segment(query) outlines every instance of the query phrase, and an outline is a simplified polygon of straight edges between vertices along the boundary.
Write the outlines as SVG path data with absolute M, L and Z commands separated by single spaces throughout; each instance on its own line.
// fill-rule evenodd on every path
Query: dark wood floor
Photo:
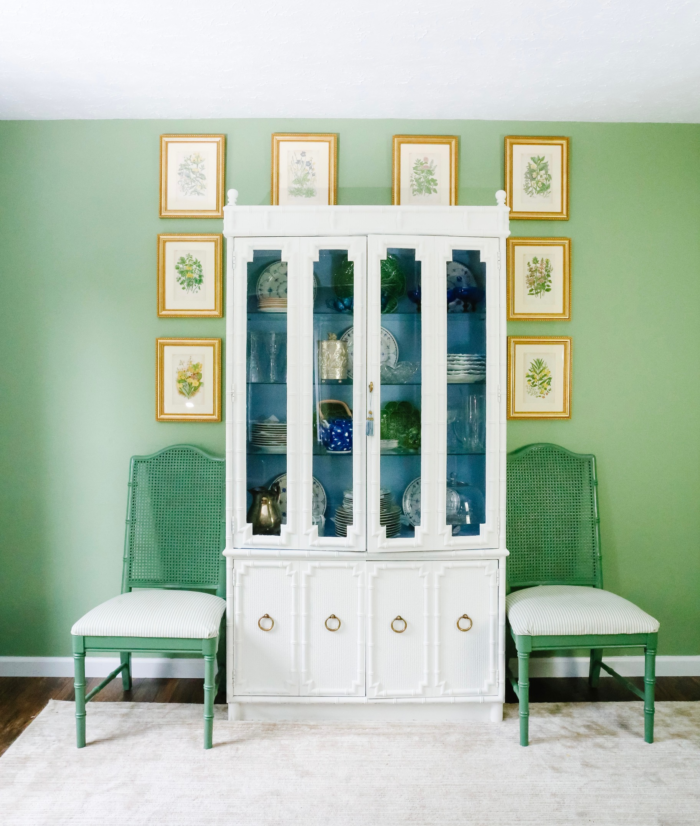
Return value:
M 40 712 L 50 699 L 70 701 L 74 699 L 72 678 L 0 678 L 0 754 L 2 754 Z M 123 693 L 119 677 L 97 695 L 93 702 L 110 702 L 114 701 L 145 702 L 203 703 L 203 684 L 201 680 L 187 679 L 134 679 L 132 691 Z M 586 678 L 541 678 L 531 680 L 530 702 L 571 702 L 622 701 L 633 700 L 634 696 L 612 679 L 602 677 L 598 690 L 589 689 Z M 700 677 L 679 678 L 662 677 L 657 679 L 656 698 L 661 701 L 700 701 Z M 508 685 L 505 702 L 516 702 L 515 697 Z M 99 683 L 99 678 L 87 680 L 88 691 Z M 220 691 L 216 699 L 219 704 L 225 702 L 224 692 Z M 642 678 L 637 678 L 632 681 L 642 688 Z

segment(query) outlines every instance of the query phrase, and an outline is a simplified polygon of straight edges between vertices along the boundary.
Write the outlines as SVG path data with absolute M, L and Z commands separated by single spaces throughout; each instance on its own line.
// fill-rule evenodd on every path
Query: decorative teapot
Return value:
M 319 436 L 321 443 L 329 452 L 338 453 L 352 453 L 353 437 L 353 425 L 352 412 L 345 402 L 333 399 L 319 401 L 318 408 Z M 328 418 L 323 415 L 322 405 L 335 404 L 344 408 L 347 415 Z
M 268 488 L 261 486 L 249 489 L 249 493 L 254 497 L 247 514 L 247 521 L 252 524 L 253 534 L 260 535 L 279 535 L 282 522 L 282 514 L 279 501 L 281 491 L 279 483 L 276 482 Z

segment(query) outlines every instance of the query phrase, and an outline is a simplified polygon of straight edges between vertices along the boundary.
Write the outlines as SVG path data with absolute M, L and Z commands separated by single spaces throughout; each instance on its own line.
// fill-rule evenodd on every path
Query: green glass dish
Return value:
M 380 439 L 385 440 L 396 440 L 400 449 L 419 451 L 421 444 L 421 412 L 408 401 L 397 402 L 393 401 L 387 403 L 382 409 L 380 417 Z

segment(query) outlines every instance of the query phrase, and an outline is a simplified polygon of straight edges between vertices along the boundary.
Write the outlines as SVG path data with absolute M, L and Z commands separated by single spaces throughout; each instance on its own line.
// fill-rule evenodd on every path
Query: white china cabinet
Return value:
M 226 435 L 227 480 L 227 687 L 230 716 L 235 719 L 501 719 L 504 692 L 506 331 L 505 326 L 505 240 L 510 231 L 504 192 L 498 192 L 494 207 L 312 206 L 238 206 L 232 189 L 223 222 L 227 243 Z

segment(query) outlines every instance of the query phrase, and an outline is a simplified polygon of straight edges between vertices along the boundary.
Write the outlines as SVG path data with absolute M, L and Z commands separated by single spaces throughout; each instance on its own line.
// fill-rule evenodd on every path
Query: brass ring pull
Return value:
M 325 625 L 326 629 L 332 632 L 338 631 L 342 624 L 340 619 L 333 614 L 331 614 L 325 621 Z M 329 621 L 333 621 L 337 622 L 336 627 L 329 627 Z
M 268 614 L 264 614 L 258 621 L 258 627 L 262 630 L 266 632 L 271 631 L 275 625 L 275 621 Z M 263 627 L 262 622 L 264 620 L 269 620 L 270 624 L 269 627 Z
M 466 632 L 472 629 L 473 624 L 472 620 L 466 613 L 459 617 L 456 624 L 458 629 L 463 632 Z M 468 621 L 469 623 L 468 627 L 462 627 L 461 624 L 462 620 Z
M 407 628 L 407 621 L 400 616 L 397 616 L 393 621 L 392 619 L 391 626 L 392 630 L 396 633 L 403 633 Z M 393 624 L 397 622 L 403 622 L 403 628 L 399 629 L 395 628 Z

